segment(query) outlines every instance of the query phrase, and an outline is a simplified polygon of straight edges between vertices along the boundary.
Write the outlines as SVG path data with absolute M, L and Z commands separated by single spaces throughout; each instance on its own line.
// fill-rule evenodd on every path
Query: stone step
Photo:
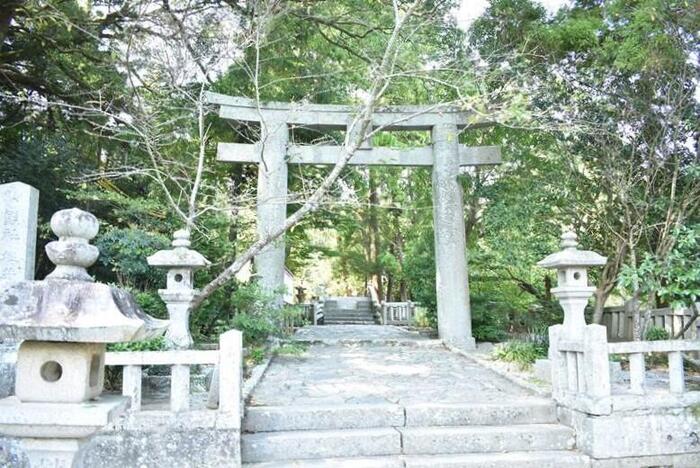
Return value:
M 552 424 L 527 424 L 525 425 L 501 426 L 436 427 L 411 427 L 399 428 L 402 434 L 404 453 L 411 455 L 451 454 L 560 450 L 569 450 L 575 447 L 575 435 L 571 429 L 562 425 Z
M 372 429 L 290 431 L 280 432 L 267 432 L 251 434 L 241 434 L 241 454 L 243 462 L 264 462 L 343 457 L 364 457 L 382 455 L 397 455 L 401 453 L 401 435 L 395 428 L 376 428 Z
M 405 468 L 404 460 L 398 456 L 390 456 L 388 457 L 368 457 L 346 458 L 328 458 L 313 460 L 302 460 L 273 462 L 253 463 L 245 463 L 241 466 L 245 468 L 339 468 Z
M 243 430 L 247 432 L 270 432 L 300 430 L 320 430 L 374 428 L 380 427 L 403 426 L 405 420 L 403 408 L 398 405 L 390 404 L 358 404 L 356 405 L 309 406 L 275 406 L 247 407 L 243 424 Z
M 242 425 L 245 432 L 268 432 L 300 430 L 353 429 L 361 428 L 392 427 L 468 426 L 477 425 L 493 426 L 525 424 L 553 424 L 557 422 L 555 406 L 550 400 L 533 398 L 499 404 L 418 404 L 403 406 L 385 403 L 375 404 L 357 404 L 322 406 L 250 406 L 246 408 L 246 415 Z
M 329 325 L 375 325 L 376 323 L 375 321 L 363 320 L 324 320 L 324 324 Z
M 501 403 L 473 404 L 458 403 L 450 404 L 429 403 L 410 405 L 405 407 L 406 426 L 420 426 L 424 427 L 437 426 L 464 426 L 481 425 L 492 426 L 530 424 L 557 424 L 556 405 L 550 400 L 535 398 L 529 398 Z
M 244 468 L 375 468 L 545 468 L 587 468 L 591 467 L 590 460 L 587 456 L 575 452 L 563 451 L 541 451 L 537 452 L 524 452 L 473 454 L 419 456 L 398 456 L 354 458 L 328 458 L 322 459 L 243 464 Z
M 324 317 L 333 319 L 346 320 L 373 320 L 374 316 L 370 314 L 364 315 L 352 315 L 346 314 L 342 315 L 330 314 L 324 314 Z
M 497 453 L 483 453 L 405 457 L 405 468 L 510 468 L 514 467 L 521 468 L 587 468 L 591 466 L 590 460 L 587 456 L 571 451 L 525 451 L 521 452 Z

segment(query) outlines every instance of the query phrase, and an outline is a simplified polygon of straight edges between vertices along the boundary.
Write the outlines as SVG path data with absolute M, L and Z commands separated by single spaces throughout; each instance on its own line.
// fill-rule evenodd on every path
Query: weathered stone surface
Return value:
M 18 350 L 16 396 L 23 402 L 48 402 L 77 403 L 98 397 L 103 390 L 105 345 L 93 343 L 71 343 L 24 341 Z
M 90 435 L 110 422 L 117 415 L 123 412 L 128 405 L 128 399 L 120 396 L 106 396 L 98 400 L 88 402 L 72 404 L 40 403 L 21 403 L 13 396 L 0 401 L 0 412 L 2 412 L 2 434 L 16 437 L 49 438 L 82 438 Z
M 700 453 L 692 453 L 690 454 L 682 454 L 639 457 L 618 458 L 614 459 L 591 460 L 591 466 L 594 468 L 630 468 L 651 467 L 696 468 L 700 466 Z
M 307 326 L 297 330 L 293 338 L 295 341 L 327 344 L 331 345 L 335 344 L 368 343 L 379 343 L 383 342 L 402 343 L 409 343 L 419 341 L 423 342 L 428 339 L 415 332 L 409 331 L 403 328 L 387 325 L 322 325 L 318 326 Z
M 4 398 L 10 395 L 14 394 L 15 378 L 15 374 L 16 370 L 15 366 L 18 343 L 0 340 L 0 398 Z
M 501 403 L 520 397 L 532 396 L 529 392 L 469 359 L 440 347 L 375 345 L 348 345 L 342 346 L 311 345 L 301 357 L 279 356 L 274 359 L 262 380 L 252 393 L 250 406 L 311 406 L 386 403 L 406 405 L 429 402 L 454 403 Z
M 459 173 L 458 129 L 456 125 L 448 124 L 440 124 L 432 128 L 434 163 L 432 176 L 433 198 L 433 217 L 434 221 L 438 331 L 441 339 L 455 346 L 465 349 L 475 349 L 475 342 L 472 336 L 468 278 L 467 269 L 465 230 L 463 219 L 463 199 L 462 188 L 457 178 Z
M 84 449 L 83 463 L 85 467 L 96 468 L 120 468 L 127 467 L 150 468 L 189 468 L 193 467 L 204 468 L 235 467 L 240 466 L 239 437 L 238 430 L 231 430 L 194 428 L 194 429 L 185 428 L 181 431 L 165 430 L 143 432 L 127 431 L 116 433 L 101 433 L 95 436 Z
M 398 429 L 402 435 L 402 440 L 405 454 L 446 454 L 523 451 L 535 450 L 569 450 L 575 446 L 575 439 L 574 432 L 570 429 L 561 425 L 545 424 L 534 424 L 530 425 L 496 426 L 446 427 L 407 427 Z
M 638 411 L 619 411 L 607 416 L 592 417 L 576 411 L 560 408 L 559 413 L 563 422 L 575 429 L 578 437 L 578 447 L 585 453 L 597 459 L 669 455 L 676 454 L 694 454 L 700 456 L 700 423 L 692 408 L 654 408 L 653 400 L 649 397 L 646 410 Z M 634 428 L 634 430 L 625 430 L 625 428 Z
M 519 399 L 515 398 L 501 403 L 469 404 L 461 404 L 425 403 L 405 406 L 406 426 L 453 426 L 486 425 L 526 424 L 557 423 L 555 404 L 549 400 L 531 398 L 527 399 Z
M 359 404 L 357 405 L 306 406 L 263 407 L 249 407 L 244 418 L 243 430 L 249 432 L 261 432 L 301 430 L 348 429 L 400 426 L 404 424 L 404 409 L 398 405 L 384 404 L 373 404 L 365 405 Z
M 20 182 L 15 182 L 0 185 L 0 239 L 0 282 L 5 281 L 11 282 L 34 279 L 34 271 L 39 193 L 35 188 Z
M 296 460 L 292 462 L 286 461 L 277 462 L 247 463 L 243 464 L 243 468 L 405 468 L 404 462 L 402 458 L 397 456 L 378 456 L 376 457 L 338 458 L 325 458 L 314 460 Z
M 242 460 L 246 462 L 277 461 L 316 458 L 349 457 L 363 457 L 377 455 L 401 454 L 401 438 L 399 432 L 392 428 L 375 428 L 368 429 L 309 431 L 243 434 L 241 438 L 241 448 Z
M 489 453 L 435 456 L 405 457 L 405 468 L 537 468 L 587 468 L 591 466 L 588 457 L 571 452 L 563 451 L 541 451 L 537 452 L 521 452 L 493 454 Z
M 261 149 L 261 158 L 266 162 L 258 165 L 257 208 L 257 233 L 263 239 L 285 224 L 287 210 L 287 199 L 288 169 L 286 159 L 286 155 L 289 133 L 286 121 L 270 118 L 261 123 L 261 139 L 264 143 Z M 285 246 L 284 235 L 264 248 L 255 258 L 255 265 L 257 272 L 260 276 L 260 283 L 267 291 L 277 291 L 284 286 Z M 276 292 L 278 304 L 282 305 L 282 296 Z
M 103 284 L 62 280 L 50 280 L 39 282 L 23 281 L 12 285 L 0 293 L 0 337 L 16 340 L 65 341 L 82 342 L 123 342 L 149 338 L 161 334 L 168 322 L 155 319 L 144 313 L 136 303 L 131 295 L 122 290 Z

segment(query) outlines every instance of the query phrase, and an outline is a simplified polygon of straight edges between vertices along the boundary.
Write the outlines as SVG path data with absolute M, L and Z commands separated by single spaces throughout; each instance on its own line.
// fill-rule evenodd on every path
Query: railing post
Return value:
M 584 332 L 583 353 L 586 393 L 592 398 L 597 399 L 609 397 L 611 393 L 610 370 L 606 327 L 601 325 L 587 325 Z
M 189 365 L 179 365 L 173 365 L 171 369 L 171 394 L 170 405 L 171 411 L 176 412 L 185 411 L 189 409 L 190 383 L 190 369 Z
M 644 388 L 645 374 L 645 359 L 643 353 L 633 353 L 629 355 L 630 385 L 630 392 L 636 394 L 644 394 L 645 392 Z
M 670 386 L 670 392 L 679 394 L 685 392 L 685 385 L 683 363 L 683 357 L 682 352 L 678 351 L 668 353 L 668 363 Z
M 551 364 L 552 397 L 556 400 L 560 400 L 563 395 L 564 391 L 567 387 L 567 380 L 566 361 L 559 350 L 559 343 L 563 326 L 559 325 L 554 325 L 549 327 L 549 357 Z
M 219 411 L 230 413 L 235 419 L 240 420 L 242 416 L 242 334 L 239 330 L 231 330 L 224 333 L 220 336 L 219 367 Z
M 141 366 L 133 365 L 127 365 L 123 367 L 122 384 L 122 394 L 131 398 L 131 405 L 130 407 L 132 411 L 138 411 L 141 409 L 142 391 L 142 370 Z

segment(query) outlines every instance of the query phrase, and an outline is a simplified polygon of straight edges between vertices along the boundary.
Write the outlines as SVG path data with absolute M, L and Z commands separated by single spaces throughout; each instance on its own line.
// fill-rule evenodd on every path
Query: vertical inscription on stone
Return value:
M 32 280 L 34 276 L 35 254 L 37 230 L 37 218 L 39 195 L 38 190 L 26 184 L 19 182 L 15 182 L 0 185 L 0 281 L 9 281 Z

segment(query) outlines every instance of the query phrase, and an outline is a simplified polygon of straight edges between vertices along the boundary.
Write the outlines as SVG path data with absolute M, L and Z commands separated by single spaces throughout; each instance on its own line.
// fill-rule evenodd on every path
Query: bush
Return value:
M 124 286 L 143 291 L 155 289 L 160 286 L 164 285 L 165 276 L 164 272 L 152 267 L 147 264 L 146 258 L 161 249 L 168 248 L 169 240 L 163 235 L 150 233 L 139 229 L 129 228 L 125 229 L 110 229 L 96 239 L 95 244 L 100 250 L 99 264 L 106 268 L 120 286 Z
M 670 335 L 668 331 L 662 327 L 652 326 L 647 329 L 645 336 L 645 340 L 649 341 L 653 341 L 666 340 L 670 339 Z
M 547 353 L 545 348 L 533 342 L 519 341 L 511 341 L 497 345 L 493 350 L 492 355 L 495 359 L 518 364 L 521 369 L 526 369 L 532 366 L 537 359 L 546 357 Z
M 130 342 L 109 344 L 107 347 L 107 351 L 160 351 L 166 349 L 164 336 L 159 336 L 148 340 Z

